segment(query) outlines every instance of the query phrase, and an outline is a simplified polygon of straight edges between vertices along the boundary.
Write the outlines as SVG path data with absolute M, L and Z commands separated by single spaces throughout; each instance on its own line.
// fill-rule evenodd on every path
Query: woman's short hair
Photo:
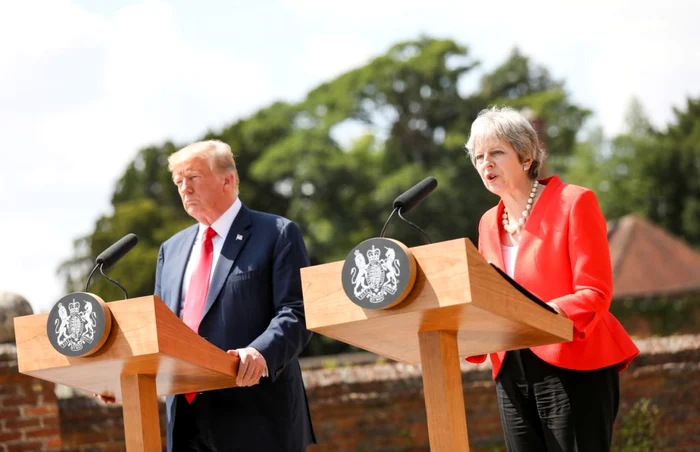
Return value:
M 238 189 L 239 181 L 237 175 L 237 170 L 235 162 L 230 146 L 222 141 L 216 140 L 206 140 L 193 143 L 175 152 L 168 157 L 168 170 L 172 172 L 174 167 L 193 158 L 202 158 L 209 162 L 211 170 L 219 174 L 232 173 L 236 175 L 236 189 Z
M 482 143 L 491 139 L 504 140 L 510 144 L 518 155 L 521 162 L 532 160 L 527 175 L 532 179 L 538 178 L 546 156 L 545 150 L 541 149 L 537 134 L 533 126 L 523 114 L 512 107 L 495 106 L 490 108 L 482 110 L 472 124 L 470 135 L 465 147 L 471 161 L 476 166 L 474 150 Z

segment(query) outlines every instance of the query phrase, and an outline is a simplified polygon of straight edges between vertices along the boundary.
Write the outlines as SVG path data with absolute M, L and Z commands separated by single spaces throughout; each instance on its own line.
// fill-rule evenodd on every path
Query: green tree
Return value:
M 649 173 L 655 175 L 657 193 L 649 210 L 651 218 L 667 229 L 681 236 L 694 245 L 700 245 L 700 99 L 687 98 L 685 112 L 674 107 L 675 121 L 662 136 L 661 149 L 656 164 L 649 167 Z
M 579 145 L 575 152 L 567 175 L 571 181 L 590 187 L 598 191 L 602 209 L 608 218 L 615 219 L 630 213 L 639 213 L 694 245 L 700 245 L 700 100 L 687 99 L 687 111 L 674 109 L 675 121 L 669 125 L 666 131 L 656 130 L 650 123 L 639 100 L 633 100 L 628 108 L 625 132 L 611 140 L 609 145 L 598 135 Z
M 545 135 L 544 142 L 556 161 L 560 161 L 575 149 L 576 135 L 591 112 L 573 104 L 569 101 L 564 82 L 553 79 L 545 67 L 534 64 L 516 48 L 506 62 L 482 80 L 482 95 L 490 102 L 510 105 L 514 107 L 531 110 L 534 117 L 543 122 Z M 560 170 L 565 168 L 565 164 L 559 164 L 553 169 Z

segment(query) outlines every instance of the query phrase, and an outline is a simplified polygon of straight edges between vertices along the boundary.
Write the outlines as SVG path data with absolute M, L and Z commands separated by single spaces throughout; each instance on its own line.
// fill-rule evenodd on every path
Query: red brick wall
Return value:
M 60 448 L 61 443 L 59 421 L 59 413 L 56 396 L 54 392 L 54 384 L 23 375 L 18 373 L 16 359 L 14 355 L 14 347 L 0 345 L 0 451 L 5 452 L 43 451 Z
M 14 346 L 8 345 L 0 345 L 0 452 L 61 451 L 81 452 L 94 451 L 116 452 L 125 450 L 122 411 L 121 405 L 106 405 L 98 402 L 92 397 L 78 396 L 57 400 L 54 384 L 18 373 L 16 357 Z M 164 405 L 161 403 L 161 424 L 165 425 Z
M 681 451 L 700 450 L 700 347 L 693 350 L 642 355 L 634 362 L 630 369 L 622 374 L 621 384 L 622 396 L 620 412 L 623 417 L 635 402 L 643 398 L 650 399 L 659 409 L 659 418 L 657 429 L 662 451 Z
M 309 396 L 314 424 L 320 444 L 309 449 L 309 452 L 369 451 L 429 451 L 425 411 L 420 379 L 408 379 L 389 382 L 372 382 L 352 385 L 340 384 L 318 389 L 310 388 Z M 633 405 L 642 398 L 650 399 L 659 410 L 657 429 L 661 450 L 668 451 L 700 450 L 700 347 L 690 350 L 648 353 L 639 357 L 630 368 L 621 374 L 621 403 L 615 435 L 615 442 L 620 443 L 620 425 Z M 490 369 L 462 373 L 471 452 L 505 450 L 497 405 L 494 385 L 490 377 Z
M 98 403 L 91 397 L 77 396 L 59 400 L 61 435 L 63 451 L 78 452 L 99 451 L 112 452 L 123 451 L 125 438 L 121 405 L 114 404 L 110 405 Z M 162 445 L 166 445 L 165 430 L 166 421 L 164 404 L 160 403 L 160 414 L 162 438 Z
M 304 371 L 312 415 L 319 444 L 310 448 L 310 452 L 376 451 L 428 451 L 428 436 L 420 373 L 415 367 L 392 363 L 380 363 Z M 91 397 L 78 396 L 57 400 L 51 384 L 18 374 L 14 355 L 0 352 L 0 452 L 41 450 L 92 451 L 124 451 L 121 406 L 103 406 Z M 657 433 L 663 451 L 700 450 L 700 335 L 678 339 L 667 338 L 662 346 L 641 347 L 644 352 L 622 376 L 621 405 L 618 424 L 637 400 L 648 397 L 660 411 Z M 488 368 L 467 366 L 463 378 L 471 451 L 504 450 L 502 433 L 496 402 L 495 391 Z M 161 403 L 161 422 L 165 421 Z
M 340 384 L 325 388 L 309 388 L 308 394 L 314 426 L 319 444 L 310 448 L 308 452 L 371 451 L 429 451 L 429 442 L 421 378 L 412 378 L 407 380 L 397 380 L 390 382 L 372 382 L 349 385 Z M 482 447 L 493 451 L 492 445 L 498 446 L 503 444 L 503 437 L 493 384 L 489 377 L 490 371 L 463 373 L 463 381 L 471 450 L 478 450 Z

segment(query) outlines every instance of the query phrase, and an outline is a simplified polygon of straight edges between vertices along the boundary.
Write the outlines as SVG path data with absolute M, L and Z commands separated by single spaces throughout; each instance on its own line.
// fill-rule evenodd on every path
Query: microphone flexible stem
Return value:
M 419 227 L 402 216 L 400 207 L 397 211 L 398 215 L 401 219 L 412 227 L 420 232 L 424 238 L 430 245 L 432 242 L 427 234 Z
M 390 221 L 394 215 L 399 209 L 399 207 L 395 207 L 386 221 L 380 233 L 380 237 L 384 237 L 385 231 Z
M 91 280 L 95 272 L 98 268 L 98 266 L 101 270 L 101 264 L 98 264 L 94 266 L 87 279 L 84 292 L 88 292 Z
M 129 299 L 128 294 L 125 288 L 118 282 L 112 279 L 106 275 L 103 271 L 103 266 L 101 263 L 99 266 L 100 271 L 101 275 L 111 282 L 116 285 L 123 291 L 125 298 L 125 299 Z

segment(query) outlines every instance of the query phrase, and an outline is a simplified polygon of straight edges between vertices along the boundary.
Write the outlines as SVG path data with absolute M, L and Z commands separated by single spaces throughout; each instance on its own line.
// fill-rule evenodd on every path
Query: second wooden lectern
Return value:
M 239 360 L 208 342 L 188 327 L 155 295 L 108 303 L 112 319 L 111 331 L 102 347 L 92 355 L 84 357 L 70 357 L 57 352 L 52 346 L 47 335 L 47 313 L 14 318 L 19 372 L 39 378 L 97 394 L 111 393 L 122 402 L 127 451 L 159 452 L 162 448 L 157 396 L 219 389 L 234 386 Z
M 401 362 L 422 365 L 425 398 L 431 451 L 469 451 L 466 416 L 459 359 L 465 356 L 517 349 L 573 340 L 573 326 L 571 321 L 548 311 L 527 298 L 504 279 L 488 264 L 469 240 L 459 239 L 409 249 L 417 262 L 417 275 L 415 283 L 407 298 L 395 307 L 383 310 L 365 309 L 352 302 L 345 294 L 341 280 L 342 261 L 301 269 L 307 326 L 311 330 L 358 347 Z

